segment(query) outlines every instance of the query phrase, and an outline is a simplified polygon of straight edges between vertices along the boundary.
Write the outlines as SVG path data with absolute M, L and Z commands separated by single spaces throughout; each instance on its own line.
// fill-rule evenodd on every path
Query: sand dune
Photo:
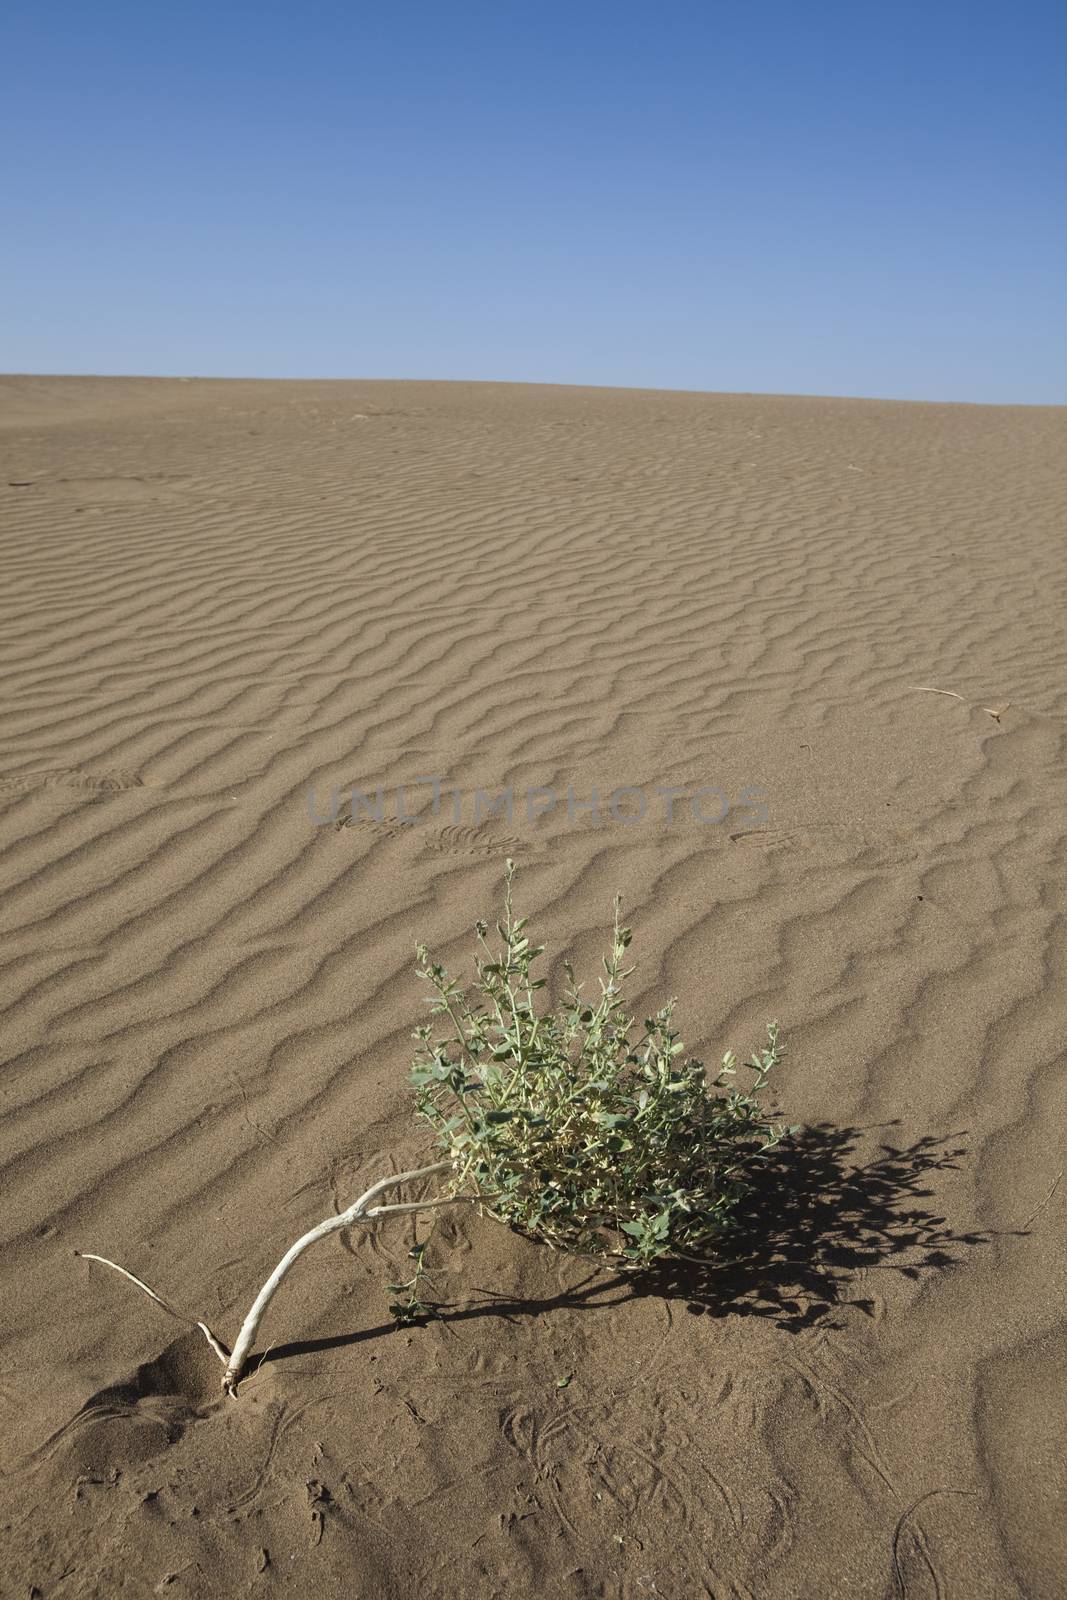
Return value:
M 0 783 L 4 1341 L 0 1369 L 5 1595 L 292 1594 L 819 1600 L 822 1596 L 1053 1600 L 1067 1572 L 1064 1289 L 1067 966 L 1067 682 L 1064 411 L 491 385 L 0 379 L 2 565 Z M 475 1219 L 442 1222 L 430 1247 L 441 1321 L 392 1331 L 383 1284 L 406 1271 L 411 1225 L 339 1237 L 293 1274 L 265 1327 L 271 1355 L 228 1403 L 206 1344 L 72 1248 L 109 1253 L 232 1338 L 252 1292 L 294 1237 L 378 1176 L 425 1156 L 404 1089 L 411 1031 L 425 1009 L 412 972 L 415 938 L 462 964 L 475 917 L 496 908 L 506 854 L 554 957 L 595 971 L 616 887 L 634 926 L 640 1004 L 675 994 L 687 1045 L 709 1061 L 779 1017 L 790 1049 L 777 1094 L 799 1135 L 749 1216 L 750 1265 L 644 1294 Z M 329 798 L 383 789 L 380 816 Z

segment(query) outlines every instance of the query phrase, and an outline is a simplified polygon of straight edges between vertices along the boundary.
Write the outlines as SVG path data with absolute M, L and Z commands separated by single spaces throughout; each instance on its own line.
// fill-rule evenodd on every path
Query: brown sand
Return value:
M 1061 1596 L 1065 1572 L 1065 1079 L 1067 812 L 1063 411 L 485 385 L 12 379 L 0 382 L 5 594 L 2 625 L 3 1339 L 3 1595 L 596 1596 L 788 1600 Z M 408 1271 L 409 1223 L 336 1238 L 300 1265 L 264 1325 L 270 1359 L 225 1403 L 209 1348 L 74 1246 L 114 1256 L 231 1339 L 254 1290 L 293 1238 L 380 1175 L 426 1156 L 405 1092 L 410 1032 L 425 1010 L 412 970 L 415 938 L 462 963 L 475 916 L 496 909 L 506 853 L 553 953 L 594 971 L 617 886 L 636 930 L 638 1007 L 674 992 L 689 1048 L 709 1061 L 779 1017 L 790 1047 L 777 1102 L 803 1131 L 751 1211 L 749 1266 L 644 1293 L 469 1217 L 440 1227 L 430 1248 L 442 1321 L 393 1332 L 382 1285 Z M 398 785 L 435 772 L 460 788 L 464 808 L 420 822 L 313 827 L 308 787 Z M 645 787 L 644 822 L 473 814 L 473 792 Z M 684 797 L 668 827 L 656 786 L 726 790 L 726 823 L 697 824 Z M 764 824 L 739 799 L 747 786 L 766 793 Z

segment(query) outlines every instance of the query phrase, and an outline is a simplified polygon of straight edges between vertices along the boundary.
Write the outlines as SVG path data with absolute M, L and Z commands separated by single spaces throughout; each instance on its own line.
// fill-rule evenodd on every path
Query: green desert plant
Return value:
M 421 1300 L 422 1279 L 430 1276 L 426 1268 L 424 1259 L 428 1241 L 415 1244 L 407 1254 L 415 1263 L 414 1275 L 404 1282 L 385 1285 L 387 1290 L 394 1297 L 389 1304 L 389 1311 L 395 1322 L 403 1325 L 424 1321 L 437 1315 L 436 1307 Z
M 621 988 L 632 970 L 622 967 L 631 931 L 621 926 L 616 899 L 613 943 L 597 997 L 587 1001 L 568 966 L 569 987 L 560 1010 L 537 1004 L 546 980 L 532 975 L 541 954 L 512 910 L 513 864 L 508 862 L 500 949 L 490 949 L 486 923 L 477 924 L 476 984 L 471 996 L 419 947 L 420 971 L 433 987 L 432 1022 L 416 1031 L 418 1047 L 412 1071 L 418 1111 L 431 1124 L 443 1158 L 378 1180 L 348 1207 L 307 1230 L 282 1257 L 254 1298 L 230 1351 L 205 1322 L 176 1310 L 144 1281 L 105 1256 L 74 1252 L 119 1272 L 166 1312 L 201 1330 L 223 1367 L 223 1388 L 234 1395 L 246 1370 L 261 1321 L 283 1280 L 308 1248 L 345 1228 L 467 1203 L 549 1245 L 591 1253 L 636 1270 L 669 1256 L 706 1260 L 734 1224 L 734 1210 L 749 1188 L 753 1163 L 781 1140 L 784 1130 L 767 1119 L 757 1100 L 781 1054 L 776 1023 L 769 1027 L 769 1045 L 746 1064 L 754 1076 L 746 1091 L 732 1084 L 737 1062 L 729 1053 L 711 1083 L 698 1062 L 685 1060 L 668 1003 L 638 1028 L 626 1012 Z M 411 1280 L 389 1286 L 393 1318 L 412 1323 L 434 1313 L 421 1297 L 426 1241 L 409 1252 L 416 1265 Z M 445 1191 L 408 1201 L 384 1200 L 386 1193 L 429 1178 L 441 1178 Z M 434 1038 L 439 1021 L 447 1027 L 444 1039 Z
M 736 1085 L 737 1059 L 729 1052 L 710 1083 L 701 1063 L 684 1058 L 684 1046 L 672 1025 L 673 1001 L 637 1025 L 626 1009 L 622 987 L 634 969 L 622 966 L 631 940 L 616 897 L 613 940 L 596 995 L 586 998 L 567 963 L 568 987 L 558 1010 L 538 1003 L 547 980 L 533 974 L 544 947 L 532 944 L 525 918 L 515 918 L 512 900 L 514 866 L 509 860 L 498 948 L 490 947 L 486 923 L 475 924 L 479 946 L 473 988 L 468 992 L 419 946 L 419 974 L 432 986 L 432 1022 L 416 1030 L 417 1056 L 411 1072 L 418 1113 L 432 1126 L 440 1151 L 455 1163 L 450 1193 L 476 1200 L 488 1214 L 549 1245 L 609 1258 L 637 1270 L 665 1256 L 706 1258 L 734 1225 L 736 1208 L 750 1187 L 753 1163 L 778 1143 L 786 1130 L 768 1120 L 758 1100 L 783 1052 L 776 1024 L 770 1024 L 768 1045 L 745 1064 L 753 1076 L 745 1089 Z

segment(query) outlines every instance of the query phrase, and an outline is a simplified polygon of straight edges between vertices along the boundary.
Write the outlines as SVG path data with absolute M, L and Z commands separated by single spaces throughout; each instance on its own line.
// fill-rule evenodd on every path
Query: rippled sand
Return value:
M 0 1356 L 5 1594 L 55 1596 L 299 1594 L 821 1600 L 823 1596 L 1053 1600 L 1065 1583 L 1065 1026 L 1067 1019 L 1067 587 L 1065 411 L 463 384 L 232 382 L 14 378 L 1 380 L 0 823 L 4 1339 Z M 519 863 L 518 897 L 550 944 L 554 980 L 566 954 L 594 976 L 616 887 L 634 927 L 638 1013 L 673 993 L 689 1048 L 710 1061 L 778 1017 L 791 1050 L 777 1084 L 781 1112 L 803 1129 L 750 1209 L 747 1265 L 644 1293 L 469 1217 L 439 1224 L 429 1250 L 442 1321 L 392 1332 L 383 1283 L 409 1274 L 410 1223 L 334 1238 L 287 1282 L 262 1331 L 270 1356 L 228 1403 L 207 1345 L 73 1247 L 110 1254 L 231 1339 L 252 1293 L 292 1239 L 379 1176 L 425 1156 L 404 1089 L 411 1033 L 425 1009 L 412 969 L 415 939 L 465 964 L 475 916 L 495 912 L 507 854 Z

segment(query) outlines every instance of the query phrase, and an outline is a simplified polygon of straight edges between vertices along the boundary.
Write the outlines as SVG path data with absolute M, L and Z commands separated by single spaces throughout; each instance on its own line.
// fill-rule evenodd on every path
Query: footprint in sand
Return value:
M 69 1476 L 89 1474 L 85 1482 L 101 1482 L 97 1475 L 101 1458 L 125 1472 L 161 1454 L 177 1441 L 191 1424 L 223 1405 L 219 1392 L 217 1363 L 199 1333 L 189 1332 L 167 1345 L 156 1359 L 143 1364 L 125 1378 L 98 1391 L 35 1452 L 42 1457 L 63 1456 Z

